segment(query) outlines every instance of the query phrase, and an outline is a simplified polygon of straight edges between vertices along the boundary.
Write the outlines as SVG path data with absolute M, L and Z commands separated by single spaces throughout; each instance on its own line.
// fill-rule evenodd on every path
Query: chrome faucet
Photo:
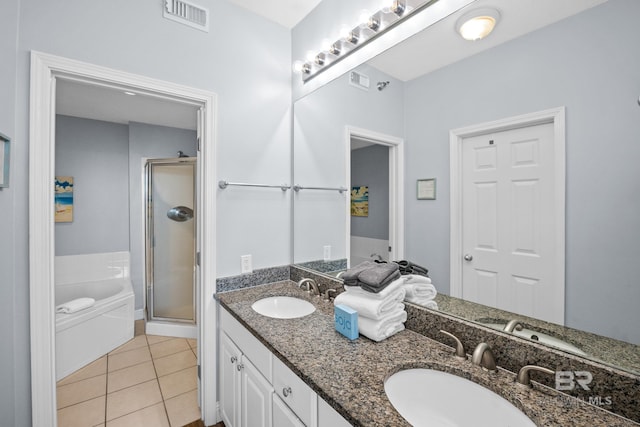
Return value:
M 302 288 L 306 283 L 307 287 L 306 291 L 312 295 L 320 296 L 320 291 L 318 286 L 314 279 L 308 278 L 304 278 L 298 282 L 298 288 Z
M 514 330 L 520 331 L 522 330 L 524 326 L 519 320 L 515 319 L 513 319 L 507 323 L 503 330 L 506 332 L 512 333 Z
M 466 360 L 466 353 L 463 345 L 461 341 L 454 335 L 446 331 L 442 330 L 439 331 L 439 332 L 455 340 L 456 344 L 456 358 L 458 358 L 462 360 Z
M 487 343 L 481 342 L 475 349 L 471 359 L 473 364 L 479 366 L 485 370 L 491 371 L 495 371 L 497 370 L 495 361 L 495 357 L 490 347 Z
M 528 365 L 521 368 L 518 373 L 516 381 L 520 385 L 531 387 L 530 372 L 533 371 L 537 371 L 553 375 L 556 373 L 552 370 L 547 368 L 534 365 Z

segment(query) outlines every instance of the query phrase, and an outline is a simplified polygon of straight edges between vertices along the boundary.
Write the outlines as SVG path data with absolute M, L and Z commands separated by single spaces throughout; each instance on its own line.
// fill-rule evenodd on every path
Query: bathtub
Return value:
M 56 313 L 55 327 L 56 331 L 56 381 L 61 379 L 93 361 L 99 358 L 133 338 L 134 334 L 134 294 L 130 278 L 121 278 L 91 281 L 56 285 L 55 306 L 82 297 L 90 297 L 96 300 L 95 306 L 70 314 Z

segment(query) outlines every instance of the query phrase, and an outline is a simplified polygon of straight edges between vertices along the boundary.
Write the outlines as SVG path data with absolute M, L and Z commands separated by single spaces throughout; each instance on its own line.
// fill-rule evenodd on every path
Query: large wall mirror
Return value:
M 330 274 L 366 259 L 406 259 L 426 267 L 440 295 L 439 309 L 501 328 L 501 323 L 516 317 L 523 319 L 525 333 L 545 344 L 543 334 L 561 341 L 551 345 L 640 374 L 640 267 L 635 253 L 640 237 L 640 143 L 640 79 L 639 33 L 635 22 L 640 15 L 640 4 L 632 0 L 580 0 L 561 12 L 555 23 L 535 24 L 551 14 L 546 8 L 565 8 L 552 1 L 511 2 L 479 0 L 295 102 L 294 109 L 294 182 L 301 185 L 329 188 L 294 192 L 294 263 Z M 516 301 L 505 305 L 479 286 L 480 298 L 448 298 L 458 285 L 452 283 L 452 257 L 463 257 L 466 252 L 452 253 L 452 186 L 451 131 L 552 109 L 564 115 L 564 198 L 553 201 L 563 205 L 563 284 L 564 303 L 561 322 L 543 322 Z M 484 40 L 466 42 L 455 32 L 456 20 L 469 10 L 487 6 L 497 7 L 502 16 L 495 32 Z M 352 213 L 350 191 L 368 203 L 366 217 Z M 435 198 L 417 197 L 417 182 L 436 184 Z M 518 153 L 534 158 L 540 153 L 534 143 Z M 555 304 L 552 300 L 538 299 L 536 305 Z M 506 31 L 518 35 L 508 40 L 501 39 Z M 530 300 L 527 294 L 519 294 L 514 299 Z

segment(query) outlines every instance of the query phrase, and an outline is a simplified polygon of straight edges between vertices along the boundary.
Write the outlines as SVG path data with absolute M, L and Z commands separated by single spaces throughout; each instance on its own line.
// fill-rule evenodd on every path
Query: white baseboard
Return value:
M 145 319 L 145 310 L 143 309 L 138 309 L 134 311 L 134 320 L 140 320 Z
M 149 335 L 159 335 L 180 338 L 186 338 L 197 339 L 197 329 L 196 325 L 188 324 L 176 324 L 167 322 L 153 321 L 148 321 L 145 325 L 145 333 Z

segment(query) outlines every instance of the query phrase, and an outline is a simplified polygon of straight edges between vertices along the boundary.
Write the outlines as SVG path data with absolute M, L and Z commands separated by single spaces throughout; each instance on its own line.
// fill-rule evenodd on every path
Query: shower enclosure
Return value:
M 147 319 L 150 323 L 156 321 L 176 324 L 195 325 L 195 297 L 196 229 L 195 206 L 196 158 L 157 159 L 147 160 L 145 167 L 146 191 L 145 195 L 146 205 L 146 265 Z

